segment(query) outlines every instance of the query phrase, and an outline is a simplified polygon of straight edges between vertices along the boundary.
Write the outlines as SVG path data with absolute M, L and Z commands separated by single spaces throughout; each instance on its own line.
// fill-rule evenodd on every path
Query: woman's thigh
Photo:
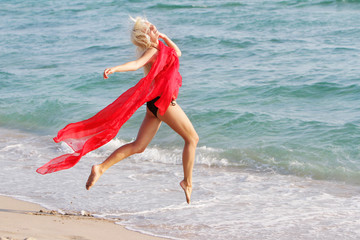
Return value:
M 193 138 L 197 138 L 197 134 L 191 122 L 180 106 L 178 104 L 174 105 L 174 107 L 171 103 L 167 110 L 163 116 L 159 115 L 158 114 L 158 118 L 162 121 L 163 121 L 168 125 L 176 132 L 186 140 L 192 140 Z
M 140 128 L 136 139 L 135 142 L 138 146 L 146 147 L 151 141 L 156 134 L 161 124 L 161 120 L 157 118 L 147 109 L 146 114 Z

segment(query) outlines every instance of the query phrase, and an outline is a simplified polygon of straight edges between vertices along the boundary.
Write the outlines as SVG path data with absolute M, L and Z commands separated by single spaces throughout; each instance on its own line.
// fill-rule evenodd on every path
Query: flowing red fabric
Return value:
M 179 61 L 176 52 L 171 48 L 159 41 L 159 53 L 148 74 L 143 78 L 133 87 L 129 89 L 120 96 L 112 103 L 99 112 L 94 116 L 86 120 L 70 124 L 58 132 L 58 136 L 53 139 L 57 143 L 62 141 L 68 144 L 74 151 L 74 153 L 62 155 L 50 161 L 35 171 L 41 174 L 45 174 L 67 169 L 73 167 L 85 154 L 102 146 L 112 140 L 117 134 L 122 125 L 132 116 L 137 109 L 145 103 L 159 96 L 161 98 L 154 104 L 159 108 L 158 113 L 163 116 L 172 100 L 177 98 L 178 92 L 182 82 L 182 78 L 179 72 Z

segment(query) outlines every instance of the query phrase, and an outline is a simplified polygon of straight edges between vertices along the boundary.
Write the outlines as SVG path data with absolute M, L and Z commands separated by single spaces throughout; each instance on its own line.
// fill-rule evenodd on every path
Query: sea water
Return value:
M 128 1 L 118 0 L 89 1 L 1 0 L 0 5 L 0 194 L 11 196 L 41 204 L 46 207 L 64 212 L 88 212 L 98 217 L 112 219 L 131 230 L 177 239 L 357 239 L 360 235 L 360 37 L 360 1 L 321 0 L 309 1 L 252 0 L 236 1 Z M 177 101 L 191 120 L 200 137 L 194 170 L 192 203 L 188 206 L 179 184 L 183 176 L 181 161 L 183 140 L 164 124 L 145 152 L 128 158 L 108 170 L 90 191 L 85 190 L 85 184 L 92 165 L 103 161 L 112 151 L 135 138 L 146 108 L 142 106 L 123 127 L 116 138 L 105 146 L 86 155 L 74 168 L 43 176 L 36 173 L 36 169 L 55 157 L 72 151 L 64 144 L 55 144 L 52 139 L 60 129 L 67 124 L 91 117 L 136 83 L 144 75 L 141 71 L 115 74 L 105 81 L 101 74 L 105 68 L 133 60 L 136 52 L 129 39 L 130 25 L 129 16 L 145 16 L 178 45 L 183 52 L 180 61 L 183 84 Z

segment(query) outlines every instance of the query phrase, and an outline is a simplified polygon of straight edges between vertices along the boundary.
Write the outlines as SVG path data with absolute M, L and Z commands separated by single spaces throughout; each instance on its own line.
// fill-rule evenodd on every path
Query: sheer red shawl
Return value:
M 159 53 L 148 74 L 143 78 L 133 87 L 129 89 L 121 95 L 112 103 L 99 112 L 94 116 L 86 120 L 70 124 L 58 132 L 58 136 L 53 139 L 57 143 L 63 141 L 69 145 L 74 151 L 74 153 L 63 155 L 53 159 L 35 171 L 41 174 L 46 174 L 70 168 L 74 166 L 85 154 L 98 148 L 112 140 L 117 134 L 122 125 L 132 116 L 137 109 L 145 103 L 159 96 L 161 98 L 154 104 L 159 108 L 158 113 L 163 116 L 172 100 L 177 98 L 178 92 L 182 82 L 182 78 L 179 72 L 179 61 L 176 52 L 171 48 L 159 41 Z

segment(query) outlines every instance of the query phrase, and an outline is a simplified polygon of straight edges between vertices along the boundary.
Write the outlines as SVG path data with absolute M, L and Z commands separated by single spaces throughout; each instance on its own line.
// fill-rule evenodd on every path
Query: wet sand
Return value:
M 114 240 L 118 239 L 135 240 L 160 240 L 161 238 L 151 236 L 128 230 L 121 226 L 114 223 L 113 221 L 95 218 L 88 214 L 80 215 L 65 215 L 44 208 L 39 205 L 14 199 L 9 197 L 0 196 L 0 240 L 8 239 L 17 240 L 47 240 L 51 239 L 68 240 Z

